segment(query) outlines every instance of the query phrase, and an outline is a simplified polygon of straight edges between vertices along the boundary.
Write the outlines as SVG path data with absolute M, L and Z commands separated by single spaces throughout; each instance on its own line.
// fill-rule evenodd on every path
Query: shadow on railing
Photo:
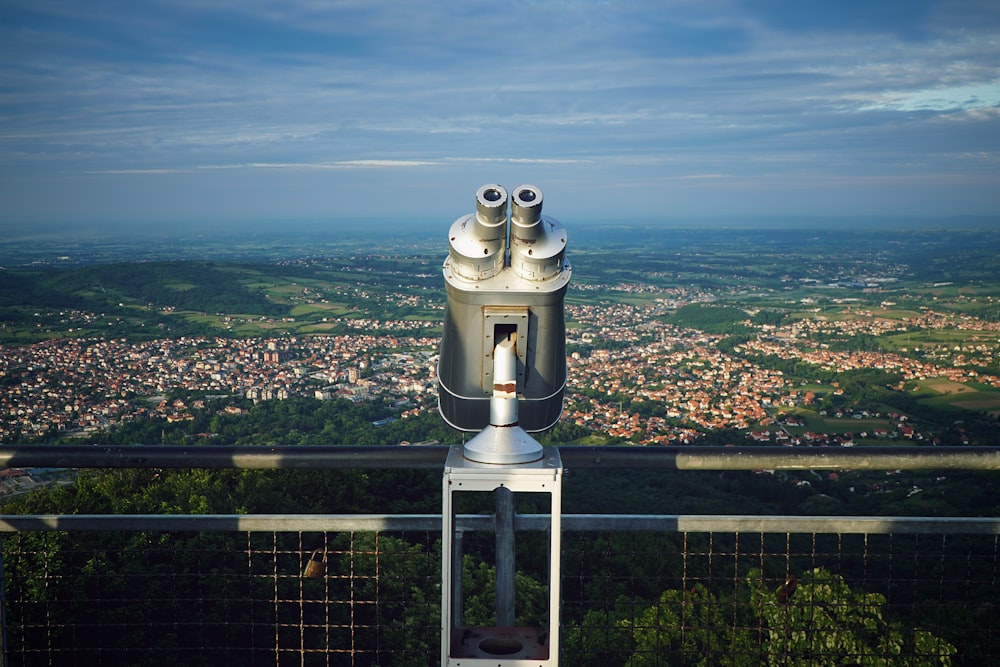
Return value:
M 440 515 L 2 515 L 4 644 L 7 664 L 248 665 L 431 665 L 440 663 Z M 1000 585 L 1000 518 L 568 514 L 562 519 L 562 663 L 568 665 L 704 665 L 992 664 L 1000 657 L 1000 622 L 996 606 Z M 697 469 L 999 469 L 997 449 L 845 450 L 560 448 L 566 467 Z M 443 448 L 340 448 L 328 458 L 306 448 L 75 448 L 34 447 L 0 448 L 0 461 L 9 466 L 118 467 L 335 467 L 430 468 L 443 463 Z M 492 609 L 492 564 L 472 558 L 478 540 L 492 539 L 492 516 L 464 515 L 457 524 L 467 537 L 463 579 L 471 591 L 464 611 L 470 623 L 484 622 Z M 533 600 L 544 598 L 529 561 L 518 580 L 519 622 L 537 622 Z M 522 514 L 517 517 L 518 539 L 529 545 L 548 525 L 547 516 Z M 311 559 L 324 561 L 320 578 L 304 576 Z

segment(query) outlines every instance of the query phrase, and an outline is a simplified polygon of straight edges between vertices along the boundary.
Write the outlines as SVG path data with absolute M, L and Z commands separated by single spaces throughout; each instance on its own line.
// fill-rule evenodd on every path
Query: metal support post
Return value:
M 495 533 L 496 555 L 495 561 L 496 577 L 496 625 L 502 627 L 513 627 L 515 618 L 515 517 L 514 494 L 508 487 L 498 487 L 495 491 Z

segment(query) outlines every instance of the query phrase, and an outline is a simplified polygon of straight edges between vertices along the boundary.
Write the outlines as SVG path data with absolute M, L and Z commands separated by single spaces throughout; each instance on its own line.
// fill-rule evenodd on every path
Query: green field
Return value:
M 1000 417 L 1000 391 L 984 385 L 974 385 L 967 383 L 960 383 L 942 378 L 935 378 L 919 382 L 917 391 L 915 395 L 919 397 L 922 403 L 931 406 L 941 408 L 953 408 L 978 412 L 983 412 Z

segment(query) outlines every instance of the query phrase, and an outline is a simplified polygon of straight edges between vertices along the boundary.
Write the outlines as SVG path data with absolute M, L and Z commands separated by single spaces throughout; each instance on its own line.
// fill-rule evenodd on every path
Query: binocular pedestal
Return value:
M 454 445 L 449 452 L 444 471 L 443 491 L 442 598 L 442 667 L 557 667 L 558 661 L 561 531 L 561 489 L 563 470 L 558 449 L 545 447 L 541 458 L 531 462 L 511 465 L 482 463 L 470 460 L 463 455 L 463 445 Z M 515 627 L 514 553 L 515 512 L 513 498 L 514 493 L 546 494 L 550 502 L 548 593 L 547 627 Z M 462 587 L 463 539 L 464 529 L 457 524 L 455 507 L 458 493 L 493 492 L 496 503 L 494 525 L 496 536 L 496 622 L 489 626 L 467 626 L 463 619 L 465 594 Z

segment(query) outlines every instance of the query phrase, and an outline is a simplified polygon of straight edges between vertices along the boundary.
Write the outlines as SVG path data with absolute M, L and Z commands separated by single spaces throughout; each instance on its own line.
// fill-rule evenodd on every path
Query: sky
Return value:
M 83 230 L 110 224 L 143 226 L 320 220 L 335 226 L 374 218 L 451 221 L 473 210 L 475 192 L 482 183 L 535 184 L 545 192 L 545 212 L 570 226 L 573 220 L 682 220 L 830 216 L 1000 216 L 1000 3 L 995 0 L 756 0 L 514 0 L 506 1 L 246 0 L 0 0 L 0 226 L 63 224 Z

